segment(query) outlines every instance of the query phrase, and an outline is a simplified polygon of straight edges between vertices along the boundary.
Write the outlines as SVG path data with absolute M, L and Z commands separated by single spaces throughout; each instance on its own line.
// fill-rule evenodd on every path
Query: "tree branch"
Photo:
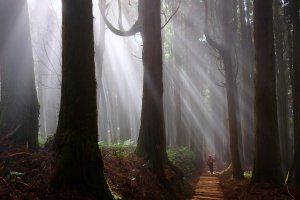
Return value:
M 166 22 L 161 28 L 162 29 L 164 29 L 171 20 L 176 14 L 179 10 L 181 3 L 182 0 L 180 0 L 178 6 L 174 12 Z
M 114 27 L 108 19 L 106 15 L 105 16 L 105 11 L 103 7 L 102 8 L 101 3 L 99 3 L 99 7 L 100 11 L 101 14 L 105 23 L 110 31 L 111 31 L 115 34 L 121 36 L 126 36 L 126 37 L 135 35 L 136 33 L 141 32 L 142 28 L 142 23 L 139 15 L 137 20 L 134 24 L 130 29 L 126 31 L 122 30 L 120 30 Z M 106 0 L 99 0 L 100 2 Z
M 15 153 L 8 156 L 8 158 L 10 158 L 21 155 L 21 156 L 25 155 L 28 156 L 32 156 L 33 154 L 26 152 L 17 152 L 19 153 Z
M 210 45 L 214 48 L 220 52 L 223 50 L 222 46 L 212 39 L 208 32 L 208 5 L 207 0 L 203 0 L 205 7 L 205 19 L 204 34 L 209 45 Z
M 224 83 L 220 84 L 215 84 L 218 86 L 222 88 L 226 88 L 226 84 Z

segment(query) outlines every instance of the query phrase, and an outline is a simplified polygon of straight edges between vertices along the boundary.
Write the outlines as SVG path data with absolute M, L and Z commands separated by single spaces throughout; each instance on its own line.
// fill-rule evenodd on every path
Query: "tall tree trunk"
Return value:
M 281 11 L 281 4 L 277 0 L 274 4 L 274 31 L 275 36 L 276 64 L 277 90 L 278 124 L 278 130 L 280 141 L 281 152 L 283 169 L 286 171 L 288 170 L 290 161 L 289 160 L 289 156 L 290 152 L 288 151 L 289 147 L 288 126 L 288 85 L 287 78 L 288 73 L 287 66 L 284 59 L 284 34 L 285 30 L 282 12 Z
M 165 177 L 163 164 L 167 161 L 164 117 L 163 110 L 163 81 L 162 58 L 162 48 L 161 25 L 160 0 L 155 0 L 151 1 L 145 0 L 140 0 L 138 4 L 138 18 L 134 25 L 127 31 L 118 30 L 111 24 L 105 16 L 104 8 L 100 11 L 109 29 L 116 34 L 122 36 L 131 36 L 141 31 L 143 42 L 143 59 L 144 69 L 143 92 L 141 123 L 137 146 L 136 150 L 136 154 L 150 161 L 157 176 L 163 181 L 165 181 Z
M 226 9 L 223 15 L 224 17 L 224 24 L 227 23 L 227 26 L 231 28 L 224 29 L 225 37 L 225 45 L 223 46 L 230 46 L 230 44 L 236 44 L 232 47 L 231 52 L 232 62 L 232 66 L 234 66 L 232 74 L 232 79 L 234 80 L 235 88 L 235 92 L 234 92 L 236 103 L 236 109 L 235 107 L 236 117 L 237 134 L 238 142 L 238 149 L 240 161 L 243 165 L 245 162 L 243 144 L 244 132 L 242 132 L 242 125 L 240 106 L 239 97 L 240 97 L 236 81 L 237 73 L 240 67 L 241 67 L 239 62 L 238 59 L 238 52 L 237 54 L 238 46 L 238 40 L 237 36 L 238 32 L 238 15 L 237 11 L 238 6 L 237 1 L 233 1 L 230 6 L 226 6 Z M 230 18 L 230 11 L 232 14 L 232 21 Z M 236 69 L 236 72 L 234 72 L 234 69 Z
M 253 66 L 251 68 L 251 72 L 250 72 L 253 78 L 253 67 L 254 55 L 253 39 L 253 35 L 252 33 L 253 29 L 251 21 L 253 21 L 253 20 L 250 15 L 251 11 L 253 12 L 252 4 L 253 0 L 246 0 L 246 16 L 247 24 L 246 22 L 247 34 L 247 46 L 248 56 L 249 54 L 248 60 L 249 66 Z M 253 123 L 253 115 L 252 117 L 252 125 Z M 253 88 L 253 83 L 252 86 Z
M 162 49 L 160 7 L 160 0 L 145 0 L 139 3 L 140 8 L 144 14 L 143 17 L 142 35 L 143 41 L 143 58 L 144 70 L 143 93 L 143 98 L 141 118 L 141 126 L 136 151 L 137 154 L 150 161 L 153 167 L 154 171 L 161 180 L 165 179 L 164 169 L 163 164 L 167 158 L 166 151 L 163 106 L 163 81 L 162 58 Z
M 188 46 L 186 44 L 182 44 L 182 40 L 185 38 L 186 28 L 184 22 L 185 15 L 178 13 L 175 17 L 173 27 L 177 26 L 177 31 L 174 32 L 174 36 L 172 42 L 175 61 L 175 89 L 174 96 L 176 112 L 175 115 L 176 137 L 176 146 L 187 146 L 188 143 L 187 130 L 186 124 L 184 122 L 184 117 L 183 113 L 184 109 L 183 102 L 184 96 L 184 92 L 183 88 L 184 86 L 184 82 L 182 79 L 182 73 L 184 69 L 185 62 L 187 51 Z M 176 8 L 176 3 L 174 0 L 172 3 L 172 10 Z M 182 50 L 184 47 L 184 53 Z
M 228 111 L 229 126 L 230 132 L 229 130 L 230 136 L 230 150 L 232 162 L 233 173 L 233 177 L 237 179 L 241 179 L 243 178 L 243 174 L 240 159 L 239 146 L 239 142 L 238 137 L 240 136 L 239 127 L 238 129 L 237 112 L 236 107 L 238 103 L 236 82 L 233 70 L 233 63 L 230 57 L 227 52 L 223 52 L 222 55 L 225 70 L 226 90 L 227 93 Z
M 248 37 L 246 19 L 245 4 L 244 0 L 239 0 L 239 10 L 240 10 L 239 14 L 241 42 L 240 45 L 240 62 L 242 80 L 241 87 L 241 118 L 242 126 L 243 140 L 244 146 L 243 144 L 245 164 L 248 166 L 253 162 L 253 137 L 250 136 L 253 134 L 252 129 L 253 124 L 252 123 L 252 89 L 253 91 L 252 85 L 253 85 L 251 77 L 252 67 L 249 62 L 251 54 L 249 53 L 248 46 Z
M 62 0 L 63 10 L 62 17 L 63 15 L 62 39 L 63 43 L 62 58 L 62 71 L 61 104 L 57 131 L 55 135 L 55 153 L 54 172 L 51 183 L 53 188 L 61 189 L 67 186 L 76 188 L 81 191 L 89 193 L 100 199 L 114 199 L 109 189 L 103 173 L 103 163 L 101 154 L 98 146 L 97 123 L 97 101 L 95 72 L 93 27 L 92 0 Z
M 299 16 L 300 2 L 297 0 L 292 0 L 290 1 L 291 7 L 290 5 L 293 30 L 293 34 L 292 38 L 293 44 L 293 85 L 292 83 L 293 89 L 293 111 L 294 117 L 293 115 L 294 123 L 294 130 L 295 140 L 296 142 L 294 159 L 295 165 L 295 181 L 298 186 L 300 185 L 300 161 L 299 157 L 300 153 L 300 102 L 300 56 L 299 58 L 300 50 L 300 39 Z
M 253 21 L 250 16 L 250 12 L 253 11 L 250 0 L 246 0 L 246 17 L 247 21 L 246 25 L 247 33 L 247 60 L 249 68 L 249 75 L 246 77 L 248 78 L 247 82 L 249 85 L 250 90 L 248 96 L 249 94 L 249 98 L 246 99 L 246 106 L 249 108 L 248 121 L 249 134 L 247 140 L 249 145 L 247 145 L 247 152 L 248 152 L 246 156 L 252 163 L 254 159 L 254 136 L 253 132 L 254 128 L 254 117 L 253 110 L 254 104 L 253 106 L 254 92 L 254 82 L 253 78 L 254 70 L 254 63 L 253 36 L 252 31 L 253 29 L 251 21 Z
M 0 134 L 7 134 L 18 143 L 26 145 L 33 149 L 37 149 L 38 145 L 37 141 L 39 125 L 39 106 L 37 98 L 37 94 L 35 85 L 34 70 L 34 65 L 32 48 L 30 32 L 28 6 L 26 0 L 0 0 L 0 7 L 1 35 L 1 51 L 2 55 L 1 66 L 1 83 Z
M 252 183 L 261 182 L 265 182 L 282 183 L 282 175 L 278 133 L 277 114 L 276 89 L 275 57 L 273 27 L 272 0 L 254 0 L 254 33 L 255 55 L 256 68 L 255 73 L 255 97 L 254 101 L 255 131 L 255 156 L 253 174 L 251 181 Z

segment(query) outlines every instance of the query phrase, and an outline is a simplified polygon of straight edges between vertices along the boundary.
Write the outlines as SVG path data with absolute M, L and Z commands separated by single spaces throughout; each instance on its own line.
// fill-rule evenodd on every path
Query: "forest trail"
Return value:
M 218 176 L 216 175 L 211 175 L 207 173 L 203 173 L 200 177 L 196 187 L 194 196 L 190 199 L 192 200 L 196 200 L 200 199 L 204 200 L 222 200 L 224 199 L 224 195 L 222 190 L 220 186 L 220 182 Z

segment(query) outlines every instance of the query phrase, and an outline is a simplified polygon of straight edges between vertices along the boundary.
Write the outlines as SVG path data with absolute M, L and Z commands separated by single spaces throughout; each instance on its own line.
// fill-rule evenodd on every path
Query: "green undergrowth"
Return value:
M 197 164 L 196 156 L 195 153 L 190 150 L 186 147 L 168 147 L 167 150 L 167 154 L 170 161 L 176 166 L 181 169 L 185 176 L 189 176 L 193 174 L 197 171 L 199 167 Z M 111 144 L 101 141 L 98 143 L 100 149 L 106 149 L 111 150 L 111 154 L 116 157 L 123 158 L 127 156 L 134 151 L 136 147 L 136 143 L 132 140 L 127 140 L 123 141 L 120 141 L 115 143 L 111 143 Z
M 244 171 L 244 177 L 247 179 L 251 179 L 252 175 L 252 171 Z
M 116 157 L 125 157 L 129 155 L 129 154 L 133 152 L 136 146 L 133 140 L 124 140 L 126 141 L 121 141 L 114 143 L 111 144 L 101 141 L 98 143 L 100 149 L 101 148 L 108 149 L 112 150 L 112 155 Z
M 193 175 L 198 169 L 196 157 L 195 153 L 190 150 L 186 147 L 169 147 L 167 150 L 168 157 L 171 162 L 182 170 L 186 177 L 189 176 Z
M 39 134 L 38 137 L 38 143 L 40 147 L 43 147 L 47 141 L 47 140 L 48 139 L 43 136 Z

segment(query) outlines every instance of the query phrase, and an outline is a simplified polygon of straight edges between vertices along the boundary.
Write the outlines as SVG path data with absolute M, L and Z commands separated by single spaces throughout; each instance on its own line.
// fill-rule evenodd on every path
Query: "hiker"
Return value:
M 214 160 L 210 154 L 207 161 L 207 163 L 209 167 L 210 173 L 213 174 L 213 166 Z

